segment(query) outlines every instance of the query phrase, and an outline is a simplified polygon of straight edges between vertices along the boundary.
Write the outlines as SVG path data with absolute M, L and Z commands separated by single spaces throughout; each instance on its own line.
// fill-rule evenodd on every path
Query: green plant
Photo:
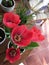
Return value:
M 32 13 L 31 15 L 27 15 L 26 12 L 27 11 L 29 10 L 21 3 L 19 3 L 16 9 L 16 13 L 20 16 L 21 20 L 21 23 L 19 24 L 23 24 L 27 23 L 28 20 L 32 18 Z
M 6 7 L 10 7 L 14 5 L 13 0 L 2 0 L 2 4 Z

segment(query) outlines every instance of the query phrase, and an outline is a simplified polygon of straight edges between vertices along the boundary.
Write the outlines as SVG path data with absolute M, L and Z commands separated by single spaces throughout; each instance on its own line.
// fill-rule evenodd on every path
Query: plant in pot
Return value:
M 9 40 L 8 46 L 7 44 L 8 48 L 10 48 L 15 47 L 13 48 L 18 48 L 18 46 L 14 44 L 10 41 Z M 20 55 L 22 55 L 25 51 L 25 49 L 20 47 Z
M 32 28 L 30 29 L 28 29 L 27 24 L 26 24 L 29 18 L 31 18 L 32 14 L 30 15 L 26 15 L 26 9 L 24 8 L 17 8 L 16 11 L 17 9 L 17 13 L 15 14 L 11 12 L 8 12 L 4 14 L 3 19 L 4 29 L 6 33 L 6 37 L 9 39 L 9 43 L 7 44 L 8 46 L 6 50 L 6 56 L 4 60 L 3 59 L 3 63 L 7 61 L 7 60 L 11 63 L 13 63 L 17 61 L 21 58 L 21 56 L 24 51 L 29 49 L 29 50 L 34 48 L 35 47 L 39 46 L 37 42 L 38 41 L 43 41 L 45 37 L 41 34 L 41 32 L 36 26 L 32 26 Z M 20 10 L 19 11 L 19 9 L 20 9 Z
M 5 30 L 4 29 L 0 27 L 0 44 L 1 44 L 5 41 L 6 37 Z
M 18 2 L 18 5 L 16 9 L 16 15 L 17 13 L 20 17 L 21 21 L 19 25 L 23 24 L 30 25 L 34 25 L 35 22 L 31 23 L 32 18 L 34 21 L 35 17 L 35 13 L 30 10 L 32 9 L 30 9 L 23 4 L 23 2 L 22 0 L 19 4 Z
M 37 42 L 37 41 L 41 41 L 44 40 L 45 37 L 41 34 L 40 30 L 35 26 L 34 26 L 30 29 L 28 29 L 26 24 L 24 22 L 22 25 L 21 21 L 22 23 L 20 16 L 20 15 L 12 13 L 13 12 L 8 12 L 10 13 L 5 13 L 3 19 L 4 28 L 6 33 L 7 38 L 11 41 L 8 43 L 8 46 L 6 50 L 6 56 L 3 62 L 7 61 L 7 60 L 11 63 L 13 63 L 20 59 L 22 54 L 25 50 L 31 49 L 35 47 L 39 46 Z M 21 26 L 20 24 L 21 22 Z M 23 19 L 24 19 L 24 18 L 23 17 Z
M 2 0 L 1 5 L 2 10 L 4 10 L 6 12 L 10 12 L 14 10 L 15 6 L 15 1 L 13 0 Z
M 30 11 L 28 11 L 28 9 L 24 6 L 23 6 L 22 2 L 20 2 L 17 7 L 16 10 L 16 14 L 18 14 L 19 15 L 21 20 L 20 25 L 22 24 L 26 24 L 28 20 L 31 20 L 32 18 L 32 14 L 29 15 Z

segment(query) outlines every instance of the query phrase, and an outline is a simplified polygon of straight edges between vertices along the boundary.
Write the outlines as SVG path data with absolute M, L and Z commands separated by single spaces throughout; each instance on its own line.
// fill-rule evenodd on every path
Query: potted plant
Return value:
M 0 27 L 0 44 L 1 44 L 5 41 L 6 37 L 5 30 L 4 29 Z
M 29 30 L 24 22 L 23 24 L 23 21 L 22 21 L 21 22 L 20 16 L 20 15 L 12 13 L 13 12 L 7 12 L 9 13 L 5 13 L 3 18 L 3 22 L 5 29 L 4 27 L 6 34 L 8 39 L 9 37 L 10 41 L 8 44 L 8 48 L 6 50 L 6 55 L 4 63 L 6 61 L 10 61 L 8 62 L 13 63 L 19 60 L 20 60 L 22 53 L 25 51 L 33 48 L 39 46 L 37 42 L 36 44 L 36 41 L 40 41 L 44 40 L 45 37 L 41 34 L 40 29 L 39 31 L 37 27 L 36 29 L 36 26 L 30 29 Z M 20 26 L 20 21 L 21 23 L 22 22 L 21 24 Z M 24 17 L 23 20 L 25 19 Z M 14 18 L 14 19 L 13 20 L 13 18 Z M 11 43 L 12 43 L 12 44 L 11 45 Z M 24 51 L 24 49 L 25 49 L 25 50 Z
M 4 10 L 6 12 L 10 12 L 14 10 L 15 6 L 15 1 L 13 0 L 2 0 L 1 5 L 2 10 Z
M 9 48 L 13 47 L 16 48 L 17 47 L 18 48 L 20 46 L 18 46 L 14 44 L 10 41 L 9 42 L 7 46 Z M 25 51 L 25 49 L 20 47 L 20 53 L 22 55 Z
M 28 22 L 35 18 L 35 13 L 32 13 L 31 8 L 30 10 L 27 6 L 26 8 L 24 4 L 22 4 L 23 2 L 22 0 L 18 5 L 16 9 L 16 15 L 17 13 L 20 17 L 21 21 L 19 25 L 25 24 L 30 25 L 31 24 L 32 26 L 34 23 L 33 21 L 33 24 L 30 22 Z

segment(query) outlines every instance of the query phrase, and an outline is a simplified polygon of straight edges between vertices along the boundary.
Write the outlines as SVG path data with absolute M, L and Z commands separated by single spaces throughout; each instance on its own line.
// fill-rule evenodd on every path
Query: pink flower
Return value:
M 31 30 L 32 30 L 33 34 L 32 41 L 36 41 L 35 42 L 37 41 L 41 41 L 45 39 L 45 38 L 41 33 L 41 32 L 38 28 L 34 26 Z
M 19 15 L 15 14 L 10 12 L 11 13 L 5 13 L 3 19 L 3 21 L 4 25 L 8 27 L 9 28 L 13 28 L 20 23 L 21 20 L 20 19 Z
M 20 49 L 17 49 L 17 50 L 13 48 L 10 48 L 6 50 L 6 58 L 10 63 L 14 63 L 16 61 L 20 59 Z
M 24 47 L 30 44 L 30 41 L 31 43 L 33 33 L 29 30 L 27 28 L 25 25 L 20 25 L 22 26 L 18 26 L 13 29 L 11 34 L 11 38 L 14 44 L 18 45 L 19 46 Z

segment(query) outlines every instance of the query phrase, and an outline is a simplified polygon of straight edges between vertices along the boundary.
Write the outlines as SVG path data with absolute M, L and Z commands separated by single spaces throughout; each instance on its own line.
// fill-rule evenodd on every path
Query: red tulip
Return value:
M 5 13 L 3 19 L 3 21 L 4 25 L 8 27 L 9 28 L 13 28 L 20 23 L 21 20 L 20 19 L 19 15 L 15 14 L 10 12 L 11 13 Z
M 11 38 L 14 44 L 15 44 L 22 47 L 29 45 L 32 39 L 32 37 L 33 33 L 29 30 L 27 28 L 25 25 L 20 25 L 22 26 L 18 26 L 13 29 L 11 34 Z
M 7 60 L 11 63 L 13 63 L 18 60 L 20 59 L 20 49 L 17 49 L 17 50 L 13 48 L 10 48 L 6 50 L 6 60 Z
M 41 33 L 41 32 L 38 28 L 34 26 L 31 30 L 32 30 L 33 34 L 32 41 L 36 41 L 35 42 L 37 41 L 41 41 L 45 39 L 45 38 Z

